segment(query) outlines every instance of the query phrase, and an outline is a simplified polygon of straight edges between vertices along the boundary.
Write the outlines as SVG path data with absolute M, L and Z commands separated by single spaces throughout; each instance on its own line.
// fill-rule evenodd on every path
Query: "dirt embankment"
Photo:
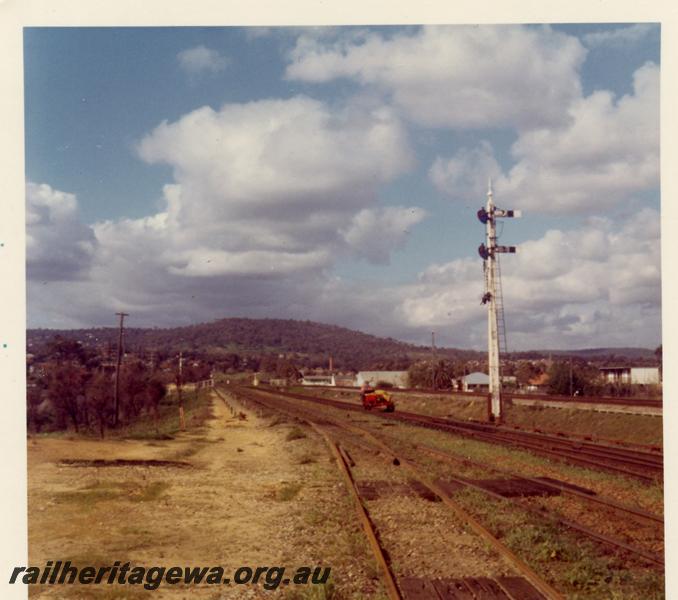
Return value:
M 241 566 L 332 567 L 331 583 L 322 591 L 329 597 L 378 598 L 381 590 L 371 557 L 338 473 L 322 440 L 296 423 L 260 418 L 248 410 L 243 420 L 215 396 L 212 403 L 213 417 L 204 427 L 169 440 L 148 441 L 122 440 L 99 441 L 40 437 L 29 440 L 29 564 L 41 566 L 48 560 L 69 560 L 76 565 L 108 566 L 118 561 L 147 566 L 222 566 L 227 576 Z M 95 586 L 32 586 L 33 597 L 66 598 L 134 598 L 151 595 L 155 598 L 299 598 L 324 597 L 312 586 L 281 586 L 275 593 L 258 586 L 189 586 L 163 584 L 157 591 L 144 591 L 141 586 L 103 585 Z

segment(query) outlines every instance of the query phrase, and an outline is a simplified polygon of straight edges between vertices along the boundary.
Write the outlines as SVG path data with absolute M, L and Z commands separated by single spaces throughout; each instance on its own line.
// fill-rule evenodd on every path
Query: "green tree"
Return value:
M 528 361 L 525 361 L 520 363 L 515 369 L 515 374 L 518 384 L 525 385 L 529 383 L 529 381 L 538 376 L 542 373 L 541 369 L 533 363 Z
M 48 377 L 48 395 L 62 422 L 70 420 L 75 431 L 78 432 L 81 421 L 82 406 L 84 399 L 85 385 L 89 375 L 81 365 L 69 364 L 57 364 L 50 366 Z
M 42 427 L 49 421 L 49 417 L 41 410 L 45 392 L 42 387 L 34 383 L 29 383 L 27 391 L 27 426 L 29 431 L 39 433 Z
M 156 433 L 158 433 L 158 428 L 159 406 L 161 402 L 165 397 L 167 393 L 166 385 L 157 377 L 151 377 L 147 383 L 145 391 L 147 406 L 151 408 L 153 415 Z
M 408 370 L 410 385 L 413 387 L 441 389 L 449 389 L 452 385 L 453 380 L 460 366 L 447 359 L 440 359 L 434 362 L 430 360 L 423 360 L 412 363 Z
M 103 372 L 99 372 L 92 377 L 87 384 L 86 395 L 87 406 L 94 415 L 101 439 L 104 439 L 106 425 L 111 419 L 114 413 L 113 402 L 113 384 L 111 376 Z
M 284 378 L 293 379 L 297 380 L 301 378 L 301 374 L 294 364 L 288 359 L 280 358 L 276 364 L 275 373 L 278 378 Z
M 144 405 L 145 401 L 144 394 L 149 376 L 149 372 L 145 365 L 140 361 L 132 361 L 122 365 L 120 379 L 121 379 L 120 388 L 120 402 L 124 416 L 128 421 L 137 417 Z
M 547 372 L 549 376 L 549 394 L 566 395 L 578 394 L 583 395 L 596 395 L 600 393 L 600 386 L 598 370 L 593 367 L 579 361 L 559 361 L 553 363 Z

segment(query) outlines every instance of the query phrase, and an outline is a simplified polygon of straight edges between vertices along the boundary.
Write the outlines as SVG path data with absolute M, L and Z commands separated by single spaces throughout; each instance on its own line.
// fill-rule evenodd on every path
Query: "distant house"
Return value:
M 382 382 L 390 384 L 394 387 L 401 388 L 405 388 L 409 387 L 409 373 L 406 371 L 359 371 L 356 377 L 356 386 L 360 387 L 364 384 L 375 386 Z
M 467 392 L 485 392 L 489 391 L 489 377 L 487 374 L 480 372 L 474 372 L 466 375 L 462 378 L 462 391 Z
M 599 370 L 607 383 L 639 385 L 648 384 L 659 384 L 660 380 L 659 367 L 616 367 L 601 367 Z
M 301 380 L 301 385 L 308 386 L 336 386 L 336 381 L 334 375 L 304 375 Z

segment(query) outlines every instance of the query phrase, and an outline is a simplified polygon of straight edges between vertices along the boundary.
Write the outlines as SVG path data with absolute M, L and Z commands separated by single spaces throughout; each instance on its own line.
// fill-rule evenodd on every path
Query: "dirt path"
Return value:
M 228 407 L 215 396 L 212 403 L 214 417 L 204 428 L 167 441 L 98 441 L 39 438 L 29 441 L 29 564 L 42 565 L 48 560 L 71 560 L 73 564 L 112 565 L 116 560 L 147 566 L 222 566 L 227 576 L 241 566 L 332 567 L 332 583 L 328 588 L 347 598 L 378 597 L 380 588 L 372 561 L 340 479 L 320 438 L 298 424 L 260 418 L 247 410 L 245 420 L 233 415 Z M 164 586 L 152 593 L 131 585 L 71 586 L 36 586 L 31 591 L 38 598 L 136 598 L 153 594 L 154 598 L 311 598 L 312 586 L 282 586 L 274 593 L 259 586 Z M 121 459 L 142 460 L 177 460 L 191 462 L 192 468 L 133 466 L 101 467 L 60 466 L 59 460 Z

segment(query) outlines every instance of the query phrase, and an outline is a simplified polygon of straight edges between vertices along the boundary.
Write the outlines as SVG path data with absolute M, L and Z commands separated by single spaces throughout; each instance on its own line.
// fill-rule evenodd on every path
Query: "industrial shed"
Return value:
M 660 375 L 658 367 L 629 367 L 613 366 L 611 367 L 601 367 L 600 371 L 606 382 L 611 383 L 616 383 L 637 385 L 660 384 Z

